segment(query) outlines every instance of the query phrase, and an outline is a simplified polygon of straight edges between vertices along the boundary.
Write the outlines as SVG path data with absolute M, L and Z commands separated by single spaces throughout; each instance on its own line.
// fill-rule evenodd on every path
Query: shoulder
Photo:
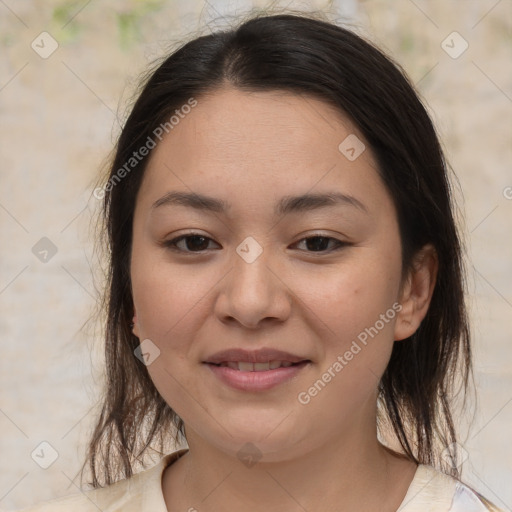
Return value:
M 136 474 L 130 478 L 122 480 L 106 487 L 85 491 L 68 496 L 51 500 L 19 511 L 20 512 L 57 512 L 61 511 L 86 512 L 122 512 L 148 511 L 155 512 L 167 512 L 161 486 L 161 480 L 164 469 L 188 450 L 184 449 L 177 451 L 162 458 L 160 462 L 151 468 Z
M 92 501 L 90 502 L 86 499 L 87 492 L 83 492 L 85 493 L 72 495 L 47 501 L 31 507 L 22 509 L 18 512 L 54 512 L 72 510 L 78 512 L 88 512 L 94 510 L 98 510 L 95 506 Z
M 504 510 L 499 508 L 475 490 L 460 482 L 457 482 L 451 512 L 473 512 L 473 510 L 476 512 L 488 512 L 486 511 L 495 512 L 505 512 Z
M 138 474 L 131 478 L 121 481 L 106 487 L 82 492 L 48 501 L 20 511 L 18 512 L 58 512 L 62 511 L 85 512 L 98 512 L 98 510 L 105 512 L 112 512 L 124 510 L 131 511 L 134 504 L 139 501 L 140 494 L 143 492 L 144 486 L 143 481 Z M 142 473 L 148 473 L 152 470 L 149 470 Z
M 439 471 L 433 467 L 426 465 L 419 465 L 416 473 L 398 512 L 505 512 L 467 485 L 454 478 Z

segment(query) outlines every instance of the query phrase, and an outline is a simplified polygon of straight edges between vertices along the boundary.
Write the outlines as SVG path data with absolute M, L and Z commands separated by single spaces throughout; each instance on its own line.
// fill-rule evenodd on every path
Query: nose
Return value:
M 220 320 L 224 322 L 236 322 L 249 329 L 255 329 L 260 328 L 262 324 L 271 322 L 282 323 L 289 317 L 291 308 L 291 294 L 287 285 L 282 279 L 278 270 L 264 251 L 257 259 L 251 262 L 247 261 L 235 253 L 233 259 L 233 268 L 222 282 L 222 287 L 217 299 L 215 309 Z

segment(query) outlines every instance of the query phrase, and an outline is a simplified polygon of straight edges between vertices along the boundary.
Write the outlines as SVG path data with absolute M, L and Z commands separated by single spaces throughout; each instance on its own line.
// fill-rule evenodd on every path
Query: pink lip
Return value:
M 216 377 L 226 384 L 236 389 L 244 391 L 264 391 L 269 389 L 293 378 L 304 368 L 311 362 L 303 360 L 289 367 L 281 367 L 273 370 L 245 372 L 233 369 L 226 366 L 219 366 L 207 363 L 207 367 L 211 370 Z M 274 358 L 274 360 L 286 360 L 281 358 Z M 265 363 L 268 359 L 264 361 L 256 361 Z M 238 362 L 242 359 L 236 359 Z
M 225 362 L 240 362 L 263 363 L 275 360 L 280 361 L 288 361 L 294 363 L 304 361 L 309 359 L 278 350 L 269 348 L 263 348 L 252 351 L 236 348 L 232 348 L 218 352 L 208 357 L 203 361 L 206 363 L 219 364 Z

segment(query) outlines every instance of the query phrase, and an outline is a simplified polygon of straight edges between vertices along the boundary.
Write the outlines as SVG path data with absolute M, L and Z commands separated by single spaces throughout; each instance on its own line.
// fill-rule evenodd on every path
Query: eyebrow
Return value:
M 368 211 L 364 204 L 353 196 L 336 192 L 331 193 L 307 194 L 296 196 L 283 196 L 275 206 L 275 214 L 282 215 L 316 210 L 321 208 L 339 206 L 352 206 L 368 214 Z M 169 192 L 154 202 L 151 208 L 152 210 L 164 206 L 180 205 L 202 211 L 217 213 L 225 213 L 232 207 L 227 201 L 212 197 L 196 193 L 180 192 Z

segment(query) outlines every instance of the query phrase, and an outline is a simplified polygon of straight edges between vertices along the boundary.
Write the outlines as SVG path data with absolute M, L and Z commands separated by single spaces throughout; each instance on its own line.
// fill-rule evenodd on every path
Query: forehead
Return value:
M 247 205 L 286 194 L 303 194 L 314 189 L 337 191 L 353 195 L 364 190 L 369 194 L 380 186 L 375 163 L 370 150 L 359 131 L 350 119 L 332 106 L 313 97 L 280 91 L 250 92 L 227 88 L 197 98 L 197 105 L 174 126 L 153 151 L 146 169 L 140 195 L 147 202 L 157 199 L 169 190 L 178 190 L 213 195 L 227 199 L 230 203 L 243 202 Z M 365 150 L 355 159 L 351 160 L 339 148 L 347 139 L 356 143 L 356 151 Z
M 243 91 L 232 88 L 223 88 L 198 98 L 198 105 L 175 126 L 160 146 L 175 146 L 186 140 L 188 142 L 199 141 L 204 152 L 209 150 L 208 157 L 227 158 L 231 155 L 238 156 L 240 151 L 263 158 L 266 156 L 258 150 L 262 144 L 267 151 L 278 154 L 292 150 L 299 158 L 309 153 L 317 159 L 322 146 L 337 150 L 336 141 L 342 133 L 356 133 L 362 138 L 356 126 L 337 109 L 326 103 L 310 96 L 295 94 L 285 91 L 267 91 L 263 92 Z M 175 140 L 178 133 L 180 141 Z M 222 144 L 222 153 L 218 150 Z M 293 156 L 287 153 L 288 159 Z

